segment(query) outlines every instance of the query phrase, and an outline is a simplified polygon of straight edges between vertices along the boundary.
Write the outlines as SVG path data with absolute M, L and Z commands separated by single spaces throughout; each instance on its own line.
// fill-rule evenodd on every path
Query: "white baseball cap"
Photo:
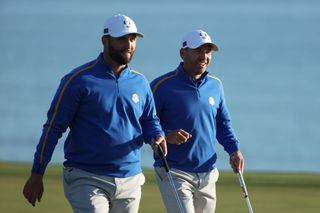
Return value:
M 107 19 L 104 24 L 103 31 L 103 35 L 109 35 L 113 37 L 120 37 L 129 34 L 135 34 L 138 36 L 142 37 L 145 36 L 141 33 L 137 31 L 137 28 L 133 20 L 127 16 L 119 14 L 118 15 L 114 15 Z
M 217 45 L 213 43 L 210 37 L 205 31 L 201 30 L 195 30 L 190 32 L 185 35 L 182 41 L 182 48 L 190 48 L 194 49 L 199 47 L 202 45 L 207 44 L 211 44 L 213 52 L 214 51 L 218 51 L 219 49 Z

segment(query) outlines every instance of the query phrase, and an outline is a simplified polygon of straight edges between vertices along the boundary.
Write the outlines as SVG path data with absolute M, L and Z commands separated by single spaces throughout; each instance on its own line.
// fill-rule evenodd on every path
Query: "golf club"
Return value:
M 171 173 L 169 169 L 169 166 L 165 156 L 164 155 L 163 151 L 160 145 L 158 145 L 158 152 L 162 161 L 170 184 L 176 199 L 176 201 L 178 205 L 180 212 L 180 213 L 184 213 L 184 210 L 179 197 L 176 187 L 175 187 Z
M 252 213 L 253 213 L 253 211 L 249 198 L 248 194 L 244 180 L 243 176 L 241 171 L 240 171 L 237 173 L 239 180 L 244 196 L 245 200 L 249 209 L 249 212 Z

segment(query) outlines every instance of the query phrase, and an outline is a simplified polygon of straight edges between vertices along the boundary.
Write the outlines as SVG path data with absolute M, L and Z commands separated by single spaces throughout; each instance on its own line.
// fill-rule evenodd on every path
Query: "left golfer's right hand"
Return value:
M 241 154 L 240 150 L 238 150 L 234 152 L 230 155 L 230 164 L 234 172 L 234 173 L 238 173 L 239 171 L 243 172 L 244 168 L 244 159 L 242 153 Z
M 167 146 L 165 138 L 161 135 L 159 135 L 154 138 L 153 138 L 151 142 L 151 146 L 153 150 L 157 155 L 158 153 L 158 146 L 161 146 L 163 153 L 166 157 L 167 153 Z

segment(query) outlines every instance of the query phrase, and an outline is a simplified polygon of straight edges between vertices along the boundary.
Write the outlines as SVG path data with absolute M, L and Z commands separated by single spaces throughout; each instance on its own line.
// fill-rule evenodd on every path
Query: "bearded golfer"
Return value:
M 124 15 L 116 15 L 109 18 L 104 24 L 102 40 L 104 51 L 95 59 L 75 69 L 63 78 L 50 107 L 47 121 L 44 126 L 42 134 L 35 153 L 31 176 L 25 184 L 23 192 L 24 196 L 33 206 L 41 199 L 43 191 L 43 176 L 59 138 L 69 127 L 70 131 L 64 145 L 65 157 L 63 175 L 65 194 L 75 213 L 96 213 L 100 212 L 127 213 L 137 213 L 141 195 L 141 185 L 146 181 L 141 171 L 140 149 L 144 141 L 156 145 L 161 145 L 166 153 L 166 145 L 162 130 L 156 115 L 152 93 L 148 82 L 141 74 L 131 69 L 128 65 L 135 51 L 137 37 L 144 37 L 137 30 L 136 26 L 132 19 Z

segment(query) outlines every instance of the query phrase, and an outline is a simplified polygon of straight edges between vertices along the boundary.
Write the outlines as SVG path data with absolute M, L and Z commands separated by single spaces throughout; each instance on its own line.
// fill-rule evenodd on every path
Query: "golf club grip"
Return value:
M 248 193 L 246 187 L 243 177 L 241 170 L 240 172 L 239 170 L 238 174 L 240 185 L 242 189 L 244 196 L 246 199 L 248 197 Z
M 165 156 L 164 155 L 162 148 L 159 144 L 158 147 L 158 152 L 163 163 L 165 169 L 168 174 L 169 171 L 169 166 Z

